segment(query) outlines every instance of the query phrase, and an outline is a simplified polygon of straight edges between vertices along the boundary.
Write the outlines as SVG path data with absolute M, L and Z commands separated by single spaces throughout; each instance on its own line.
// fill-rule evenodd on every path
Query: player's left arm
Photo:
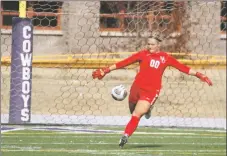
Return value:
M 210 86 L 212 86 L 212 81 L 205 75 L 192 69 L 189 67 L 179 62 L 178 60 L 171 56 L 170 57 L 169 55 L 168 60 L 169 65 L 174 67 L 180 71 L 189 75 L 195 76 L 201 80 L 201 81 L 205 82 Z

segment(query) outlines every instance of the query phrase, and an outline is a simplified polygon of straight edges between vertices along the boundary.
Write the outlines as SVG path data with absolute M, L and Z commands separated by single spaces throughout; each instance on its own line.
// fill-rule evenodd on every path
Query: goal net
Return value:
M 161 126 L 221 128 L 226 128 L 226 122 L 226 47 L 226 2 L 214 2 L 197 1 L 189 2 L 169 1 L 165 2 L 153 1 L 115 1 L 51 1 L 28 1 L 26 8 L 26 17 L 31 19 L 33 27 L 33 50 L 31 88 L 30 120 L 22 124 L 38 124 L 103 125 L 125 125 L 130 117 L 127 98 L 121 102 L 115 101 L 110 94 L 112 88 L 117 85 L 122 84 L 126 86 L 128 92 L 138 70 L 138 64 L 134 64 L 124 69 L 113 71 L 101 80 L 93 80 L 91 74 L 95 69 L 108 66 L 127 57 L 146 46 L 146 39 L 154 32 L 160 32 L 163 37 L 162 50 L 169 52 L 181 62 L 207 75 L 215 84 L 211 87 L 194 77 L 185 75 L 173 68 L 167 68 L 163 76 L 163 86 L 159 97 L 154 106 L 151 119 L 141 119 L 140 125 L 151 126 Z M 13 80 L 12 73 L 17 73 L 20 66 L 12 68 L 11 63 L 21 58 L 12 59 L 12 17 L 19 17 L 19 2 L 12 2 L 2 1 L 2 16 L 1 30 L 1 123 L 10 123 L 9 117 L 18 117 L 17 113 L 10 108 L 19 109 L 16 105 L 17 101 L 11 102 L 12 95 L 21 97 L 20 92 L 12 84 Z M 11 72 L 11 68 L 16 70 Z

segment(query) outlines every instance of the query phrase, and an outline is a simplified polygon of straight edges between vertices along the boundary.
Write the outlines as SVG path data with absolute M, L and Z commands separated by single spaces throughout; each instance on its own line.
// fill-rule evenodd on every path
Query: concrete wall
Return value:
M 34 55 L 43 55 L 75 53 L 87 53 L 110 52 L 133 51 L 139 50 L 144 45 L 143 39 L 142 39 L 123 32 L 124 36 L 120 36 L 119 34 L 115 33 L 110 36 L 110 32 L 104 35 L 99 30 L 99 15 L 100 1 L 76 1 L 72 2 L 64 2 L 63 7 L 63 12 L 61 17 L 62 23 L 62 31 L 52 32 L 54 31 L 35 31 L 34 40 Z M 163 44 L 163 50 L 173 51 L 174 52 L 178 51 L 183 52 L 190 52 L 202 54 L 218 54 L 225 55 L 226 47 L 226 40 L 220 40 L 220 2 L 198 2 L 194 1 L 190 3 L 186 9 L 186 13 L 181 36 L 165 40 Z M 11 49 L 11 35 L 6 33 L 1 33 L 1 51 L 3 56 L 9 56 Z
M 196 2 L 194 1 L 189 3 L 192 5 L 188 7 L 188 12 L 190 16 L 189 18 L 190 22 L 189 25 L 191 26 L 187 29 L 190 31 L 190 40 L 189 40 L 187 45 L 194 53 L 205 54 L 215 54 L 226 55 L 226 40 L 221 40 L 220 37 L 220 29 L 221 17 L 220 19 L 221 3 L 219 2 Z

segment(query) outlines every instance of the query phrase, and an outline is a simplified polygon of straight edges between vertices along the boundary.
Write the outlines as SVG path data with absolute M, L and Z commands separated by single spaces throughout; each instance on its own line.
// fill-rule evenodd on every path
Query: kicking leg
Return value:
M 129 102 L 129 108 L 131 115 L 135 109 L 136 103 L 132 102 Z
M 151 93 L 151 98 L 149 98 L 153 100 L 149 101 L 151 100 L 147 101 L 150 102 L 150 106 L 149 110 L 145 113 L 145 118 L 148 119 L 151 117 L 151 112 L 154 107 L 154 105 L 157 99 L 158 99 L 159 91 L 160 90 L 158 90 L 155 95 L 152 95 Z M 145 97 L 142 97 L 146 99 L 146 95 Z

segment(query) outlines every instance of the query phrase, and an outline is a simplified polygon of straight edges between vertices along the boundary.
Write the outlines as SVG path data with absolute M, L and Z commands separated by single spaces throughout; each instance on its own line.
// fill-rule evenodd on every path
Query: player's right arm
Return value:
M 95 70 L 92 74 L 94 80 L 96 78 L 101 79 L 108 73 L 113 70 L 120 69 L 125 67 L 129 65 L 139 61 L 141 58 L 142 52 L 138 52 L 125 59 L 120 61 L 115 64 L 111 65 L 111 66 L 100 69 Z

